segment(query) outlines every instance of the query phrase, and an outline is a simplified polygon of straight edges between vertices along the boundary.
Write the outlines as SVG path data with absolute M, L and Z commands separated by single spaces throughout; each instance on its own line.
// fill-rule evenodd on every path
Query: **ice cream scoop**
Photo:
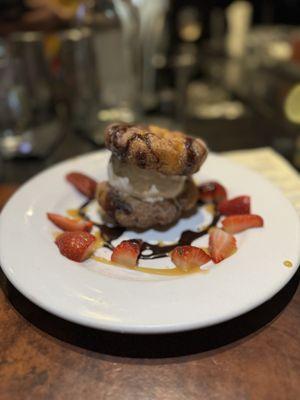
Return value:
M 110 185 L 124 193 L 142 200 L 149 202 L 154 202 L 163 200 L 176 198 L 183 190 L 187 176 L 168 176 L 153 170 L 143 169 L 131 164 L 119 160 L 116 156 L 112 155 L 108 167 L 108 176 Z

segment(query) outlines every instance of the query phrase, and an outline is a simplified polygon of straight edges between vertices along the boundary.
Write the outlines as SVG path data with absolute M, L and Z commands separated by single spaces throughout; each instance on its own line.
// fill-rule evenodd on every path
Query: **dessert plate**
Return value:
M 67 209 L 78 207 L 85 200 L 65 181 L 64 176 L 71 171 L 81 171 L 100 181 L 106 179 L 106 170 L 109 154 L 105 150 L 65 161 L 39 174 L 22 186 L 6 205 L 1 215 L 0 228 L 0 249 L 1 265 L 8 278 L 19 291 L 37 305 L 58 316 L 77 323 L 95 328 L 123 332 L 149 333 L 172 332 L 204 327 L 230 319 L 251 310 L 276 294 L 293 276 L 299 264 L 300 230 L 299 218 L 289 201 L 270 183 L 257 174 L 211 153 L 201 171 L 195 175 L 195 181 L 217 180 L 227 188 L 230 197 L 245 194 L 251 195 L 252 211 L 264 217 L 265 227 L 246 231 L 236 235 L 239 250 L 231 257 L 216 265 L 209 262 L 207 271 L 183 276 L 160 276 L 109 265 L 91 259 L 81 264 L 70 261 L 60 254 L 54 242 L 54 234 L 58 230 L 46 219 L 46 212 L 65 213 Z M 182 231 L 206 223 L 207 216 L 204 211 L 181 220 L 166 232 L 151 230 L 139 235 L 146 240 L 175 241 Z M 168 258 L 151 260 L 151 268 L 171 267 Z M 137 236 L 132 232 L 125 232 L 122 238 Z M 207 236 L 200 239 L 203 246 L 207 242 Z

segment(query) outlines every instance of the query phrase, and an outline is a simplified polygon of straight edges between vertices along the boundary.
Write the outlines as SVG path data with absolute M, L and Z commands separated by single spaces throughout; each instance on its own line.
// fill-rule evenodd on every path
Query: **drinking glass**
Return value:
M 0 56 L 0 152 L 3 158 L 26 157 L 45 157 L 55 145 L 61 134 L 60 120 L 57 116 L 54 101 L 52 96 L 50 79 L 47 70 L 47 65 L 43 50 L 43 36 L 35 32 L 13 33 L 8 47 L 7 43 L 2 43 L 2 52 Z
M 10 158 L 23 149 L 26 153 L 26 149 L 22 143 L 22 133 L 27 125 L 29 120 L 29 111 L 24 88 L 17 79 L 15 72 L 14 64 L 12 59 L 8 53 L 7 46 L 2 42 L 0 46 L 0 128 L 0 154 L 5 158 Z
M 99 124 L 98 115 L 100 107 L 100 89 L 96 72 L 95 57 L 93 46 L 91 29 L 86 28 L 65 30 L 61 35 L 61 51 L 60 55 L 61 61 L 63 91 L 68 103 L 70 112 L 70 120 L 72 129 L 94 139 L 99 144 L 103 144 L 103 136 L 101 128 Z
M 98 116 L 100 121 L 107 122 L 118 120 L 126 122 L 133 122 L 137 117 L 139 113 L 141 82 L 141 56 L 140 52 L 139 19 L 138 11 L 130 0 L 95 0 L 86 21 L 91 28 L 93 33 L 93 43 L 96 61 L 96 72 L 100 87 L 101 108 Z

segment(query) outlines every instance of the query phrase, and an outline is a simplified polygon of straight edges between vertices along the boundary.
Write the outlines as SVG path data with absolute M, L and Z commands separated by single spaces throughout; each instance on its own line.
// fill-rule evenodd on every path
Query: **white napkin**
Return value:
M 298 172 L 278 153 L 271 148 L 265 146 L 264 148 L 226 152 L 222 153 L 223 156 L 248 167 L 260 173 L 261 174 L 279 188 L 292 203 L 300 216 L 300 177 Z

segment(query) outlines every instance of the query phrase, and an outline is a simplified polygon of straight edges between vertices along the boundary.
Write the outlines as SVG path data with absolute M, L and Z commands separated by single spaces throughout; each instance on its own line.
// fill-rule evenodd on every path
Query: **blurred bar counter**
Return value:
M 211 151 L 219 152 L 264 147 L 269 146 L 286 158 L 296 169 L 300 169 L 300 28 L 277 25 L 255 25 L 248 29 L 242 56 L 230 54 L 225 26 L 226 12 L 222 8 L 206 11 L 206 4 L 191 0 L 186 2 L 178 0 L 168 7 L 168 2 L 157 2 L 158 9 L 149 7 L 155 2 L 148 2 L 141 17 L 145 45 L 144 63 L 147 67 L 142 76 L 145 88 L 137 93 L 142 110 L 136 113 L 138 122 L 155 124 L 181 130 L 191 135 L 203 137 Z M 0 160 L 0 183 L 22 183 L 40 171 L 60 161 L 101 148 L 90 134 L 92 130 L 84 119 L 95 103 L 97 119 L 104 107 L 91 95 L 96 84 L 90 67 L 94 63 L 83 52 L 75 53 L 78 60 L 87 64 L 72 73 L 68 69 L 63 76 L 63 57 L 51 57 L 56 80 L 53 86 L 57 103 L 65 103 L 70 107 L 77 99 L 74 115 L 78 117 L 86 132 L 81 132 L 72 125 L 68 116 L 62 129 L 63 134 L 47 157 L 6 160 Z M 150 40 L 153 36 L 146 23 L 150 17 L 157 21 L 157 12 L 161 18 L 162 26 L 156 26 L 157 43 Z M 75 84 L 71 77 L 79 78 L 78 93 L 68 89 L 65 84 L 69 81 L 69 87 L 74 90 Z M 68 31 L 68 35 L 73 32 L 72 39 L 79 28 L 78 24 Z M 257 23 L 256 9 L 254 3 L 254 22 Z M 51 48 L 59 47 L 54 39 Z M 83 105 L 81 114 L 78 105 L 80 101 Z M 117 79 L 106 79 L 113 84 Z M 103 132 L 104 123 L 99 131 Z M 66 58 L 71 61 L 69 53 Z M 72 58 L 71 67 L 75 65 Z M 159 3 L 166 3 L 164 7 Z M 86 120 L 94 122 L 92 118 Z
M 282 131 L 280 127 L 276 126 L 276 121 L 270 122 L 265 117 L 250 114 L 236 120 L 201 120 L 194 118 L 188 118 L 183 125 L 183 129 L 189 134 L 203 137 L 211 150 L 216 152 L 255 148 L 268 146 L 273 143 L 272 147 L 276 150 L 276 141 L 280 141 L 282 136 Z M 22 183 L 40 171 L 56 163 L 71 157 L 99 149 L 93 143 L 66 128 L 62 140 L 53 153 L 45 159 L 19 159 L 3 161 L 3 165 L 0 174 L 0 182 L 7 183 Z M 288 152 L 284 148 L 286 158 L 292 161 L 293 151 L 288 140 Z M 153 116 L 150 123 L 155 123 L 157 119 Z M 161 123 L 161 118 L 157 118 L 158 123 Z

